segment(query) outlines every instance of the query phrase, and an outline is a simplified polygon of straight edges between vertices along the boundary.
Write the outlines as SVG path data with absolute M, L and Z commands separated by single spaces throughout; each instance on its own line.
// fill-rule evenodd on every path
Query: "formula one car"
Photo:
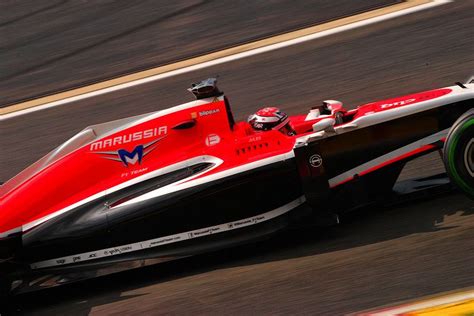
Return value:
M 399 174 L 408 161 L 436 150 L 443 150 L 447 171 L 453 182 L 470 197 L 474 197 L 474 82 L 367 104 L 347 111 L 339 101 L 329 100 L 311 109 L 308 114 L 289 117 L 276 108 L 268 107 L 258 111 L 245 122 L 235 122 L 227 99 L 212 78 L 193 85 L 190 89 L 197 100 L 161 111 L 88 127 L 0 187 L 0 275 L 6 291 L 19 292 L 43 288 L 208 251 L 258 239 L 285 228 L 292 222 L 323 219 L 322 223 L 337 222 L 339 215 L 393 195 Z

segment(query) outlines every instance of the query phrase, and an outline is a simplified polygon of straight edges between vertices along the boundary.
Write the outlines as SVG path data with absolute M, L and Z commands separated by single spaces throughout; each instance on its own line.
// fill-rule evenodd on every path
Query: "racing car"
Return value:
M 249 117 L 248 121 L 235 122 L 228 98 L 217 88 L 216 79 L 211 78 L 195 84 L 189 90 L 195 97 L 194 101 L 160 111 L 87 127 L 0 187 L 0 278 L 5 292 L 22 292 L 53 286 L 257 240 L 288 227 L 291 223 L 309 219 L 326 224 L 337 223 L 340 215 L 396 194 L 397 180 L 405 164 L 411 160 L 434 151 L 442 151 L 447 172 L 452 182 L 470 197 L 474 199 L 474 80 L 448 87 L 366 104 L 348 111 L 340 101 L 328 100 L 311 108 L 307 114 L 291 116 L 274 107 L 265 107 Z M 428 180 L 417 189 L 435 186 L 437 182 Z

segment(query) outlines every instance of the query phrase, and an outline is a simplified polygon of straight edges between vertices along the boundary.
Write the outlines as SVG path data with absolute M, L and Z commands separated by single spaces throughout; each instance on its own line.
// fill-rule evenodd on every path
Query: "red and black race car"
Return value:
M 275 108 L 265 108 L 252 115 L 247 122 L 235 122 L 227 99 L 217 88 L 215 79 L 209 79 L 193 85 L 190 89 L 197 100 L 165 110 L 88 127 L 0 187 L 0 277 L 6 290 L 19 292 L 52 286 L 153 263 L 195 254 L 257 239 L 287 227 L 290 223 L 303 219 L 337 222 L 338 216 L 355 208 L 376 202 L 396 193 L 398 176 L 406 163 L 415 158 L 437 150 L 443 151 L 447 172 L 454 183 L 470 197 L 474 197 L 474 82 L 367 104 L 352 110 L 345 110 L 339 101 L 330 100 L 310 110 L 308 114 L 289 117 Z M 430 179 L 410 191 L 433 186 L 441 181 Z

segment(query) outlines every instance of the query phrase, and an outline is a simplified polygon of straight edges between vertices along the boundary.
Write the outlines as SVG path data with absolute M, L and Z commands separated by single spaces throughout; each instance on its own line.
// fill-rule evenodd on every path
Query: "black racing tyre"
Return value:
M 448 135 L 444 146 L 443 155 L 446 170 L 452 182 L 472 199 L 474 199 L 474 109 L 471 109 L 459 118 L 452 127 Z

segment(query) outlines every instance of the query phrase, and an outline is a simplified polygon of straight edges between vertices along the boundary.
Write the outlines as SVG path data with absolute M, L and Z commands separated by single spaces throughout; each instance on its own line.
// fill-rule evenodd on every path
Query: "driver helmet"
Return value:
M 287 114 L 281 111 L 275 107 L 266 107 L 259 110 L 254 114 L 249 116 L 248 121 L 252 128 L 259 131 L 267 131 L 280 126 L 283 126 L 289 122 L 289 119 Z

